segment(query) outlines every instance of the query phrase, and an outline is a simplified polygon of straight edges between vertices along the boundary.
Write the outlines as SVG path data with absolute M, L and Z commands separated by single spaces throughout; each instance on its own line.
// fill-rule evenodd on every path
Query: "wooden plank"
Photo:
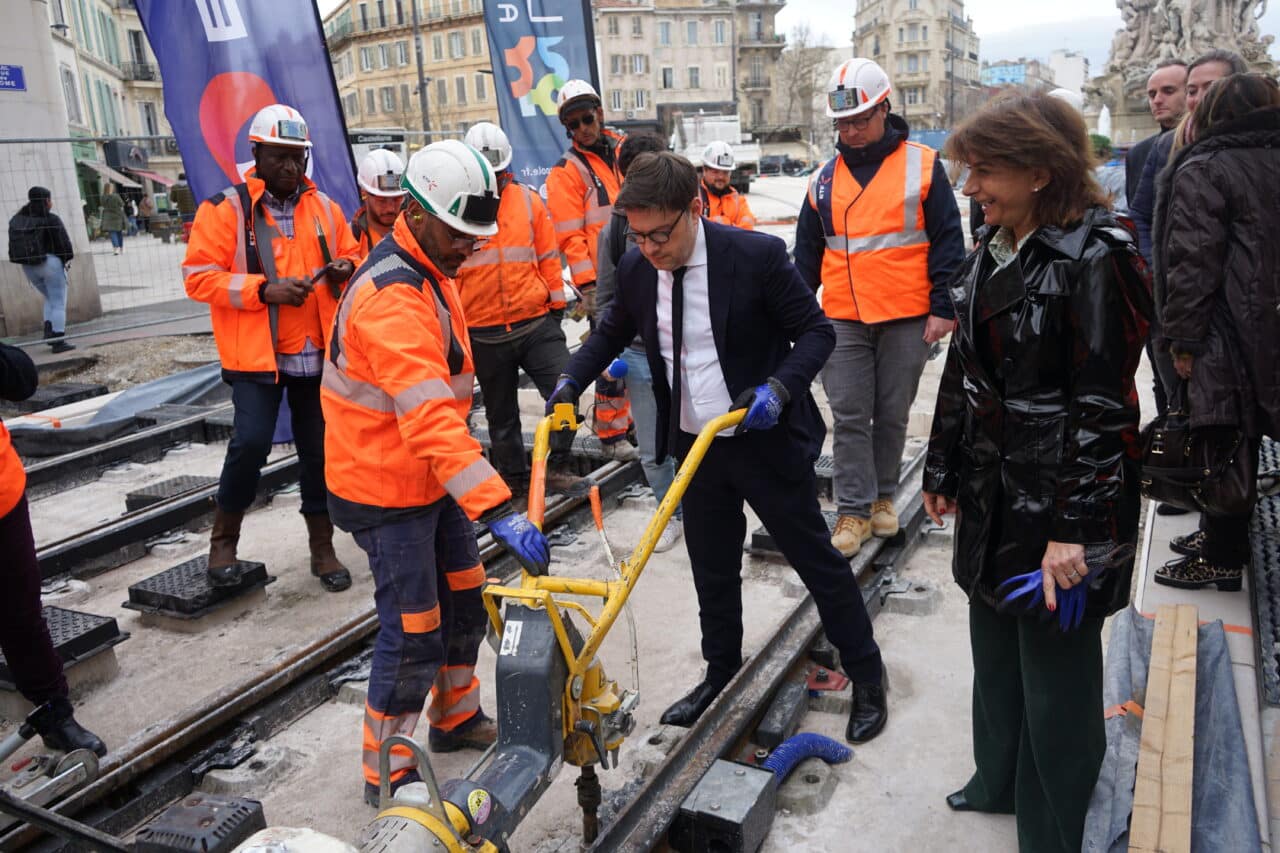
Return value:
M 1132 814 L 1129 835 L 1129 850 L 1138 853 L 1155 853 L 1159 850 L 1162 796 L 1162 765 L 1177 618 L 1177 608 L 1172 605 L 1161 605 L 1157 612 L 1147 682 Z
M 1160 837 L 1160 850 L 1166 853 L 1191 853 L 1192 780 L 1193 776 L 1198 615 L 1197 608 L 1191 605 L 1178 605 L 1177 610 L 1168 711 L 1165 723 L 1165 737 L 1161 768 L 1162 786 Z

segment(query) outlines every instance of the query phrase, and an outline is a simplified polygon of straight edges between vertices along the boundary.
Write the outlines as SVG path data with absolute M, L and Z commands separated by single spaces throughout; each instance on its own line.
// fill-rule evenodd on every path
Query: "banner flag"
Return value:
M 517 180 L 541 190 L 551 167 L 562 157 L 569 144 L 557 114 L 556 101 L 560 88 L 570 79 L 587 79 L 599 91 L 591 13 L 589 0 L 578 3 L 541 0 L 484 0 L 484 15 L 492 60 L 500 122 L 513 147 L 512 170 Z
M 313 0 L 136 0 L 137 11 L 162 74 L 166 115 L 175 133 L 189 184 L 198 201 L 241 181 L 243 172 L 254 164 L 247 136 L 249 122 L 260 108 L 279 102 L 297 108 L 308 123 L 313 144 L 307 175 L 350 214 L 359 206 L 358 193 L 345 125 L 318 10 Z

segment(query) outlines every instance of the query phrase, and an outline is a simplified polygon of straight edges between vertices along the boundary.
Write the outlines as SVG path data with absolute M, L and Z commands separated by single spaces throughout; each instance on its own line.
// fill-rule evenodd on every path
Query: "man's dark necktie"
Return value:
M 672 301 L 672 350 L 673 354 L 670 410 L 667 452 L 674 458 L 677 453 L 677 441 L 680 431 L 682 400 L 682 374 L 681 355 L 683 339 L 683 320 L 684 304 L 683 283 L 686 267 L 680 267 L 674 271 L 671 295 Z

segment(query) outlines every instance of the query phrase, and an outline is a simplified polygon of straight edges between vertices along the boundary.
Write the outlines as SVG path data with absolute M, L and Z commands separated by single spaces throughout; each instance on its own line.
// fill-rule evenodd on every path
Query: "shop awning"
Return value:
M 109 180 L 118 183 L 124 187 L 137 188 L 141 188 L 140 184 L 128 177 L 103 163 L 102 161 L 86 159 L 79 161 L 81 165 L 91 168 Z
M 130 168 L 128 171 L 140 177 L 151 180 L 156 183 L 166 187 L 172 186 L 176 181 L 151 171 Z

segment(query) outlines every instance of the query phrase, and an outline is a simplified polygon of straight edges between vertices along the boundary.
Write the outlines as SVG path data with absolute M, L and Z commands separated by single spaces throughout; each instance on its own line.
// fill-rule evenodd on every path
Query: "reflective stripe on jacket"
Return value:
M 191 299 L 209 304 L 214 335 L 225 377 L 271 382 L 276 380 L 276 353 L 292 354 L 302 351 L 307 340 L 323 349 L 337 303 L 326 280 L 320 280 L 301 307 L 262 303 L 257 292 L 266 280 L 295 277 L 310 281 L 325 264 L 317 235 L 317 223 L 324 232 L 331 258 L 358 261 L 358 247 L 340 207 L 306 179 L 294 211 L 294 239 L 285 238 L 259 203 L 265 191 L 265 182 L 249 174 L 244 184 L 233 186 L 203 202 L 198 209 L 182 267 L 186 291 Z M 265 264 L 256 247 L 268 240 L 273 251 Z M 248 219 L 245 214 L 246 201 L 254 212 Z
M 425 507 L 449 494 L 472 519 L 510 498 L 510 491 L 482 454 L 480 444 L 468 432 L 466 418 L 471 406 L 474 370 L 460 299 L 453 281 L 441 275 L 419 247 L 401 213 L 390 236 L 379 243 L 359 270 L 341 301 L 325 363 L 320 395 L 326 423 L 325 469 L 334 521 L 347 530 L 378 524 L 388 509 Z
M 927 315 L 930 310 L 929 247 L 923 203 L 930 190 L 936 152 L 927 147 L 907 140 L 887 156 L 866 187 L 859 185 L 840 156 L 835 157 L 811 177 L 807 202 L 819 214 L 826 239 L 821 271 L 823 309 L 829 318 L 874 323 Z
M 609 164 L 595 154 L 573 146 L 552 168 L 546 180 L 547 204 L 554 225 L 556 238 L 575 285 L 595 282 L 599 232 L 609 219 L 622 179 L 616 165 L 616 153 L 623 137 L 606 130 L 603 137 L 615 155 L 613 165 Z
M 474 253 L 461 265 L 456 279 L 468 328 L 502 327 L 509 330 L 513 324 L 545 315 L 549 309 L 563 308 L 566 304 L 559 254 L 552 224 L 545 206 L 535 190 L 510 180 L 502 190 L 498 216 L 498 234 L 479 244 Z
M 14 447 L 8 430 L 0 422 L 0 518 L 9 514 L 20 501 L 25 490 L 26 476 L 24 467 Z
M 717 223 L 741 228 L 747 230 L 754 230 L 756 222 L 745 197 L 733 188 L 723 195 L 718 195 L 710 191 L 704 184 L 700 184 L 700 191 L 704 206 L 704 216 Z

